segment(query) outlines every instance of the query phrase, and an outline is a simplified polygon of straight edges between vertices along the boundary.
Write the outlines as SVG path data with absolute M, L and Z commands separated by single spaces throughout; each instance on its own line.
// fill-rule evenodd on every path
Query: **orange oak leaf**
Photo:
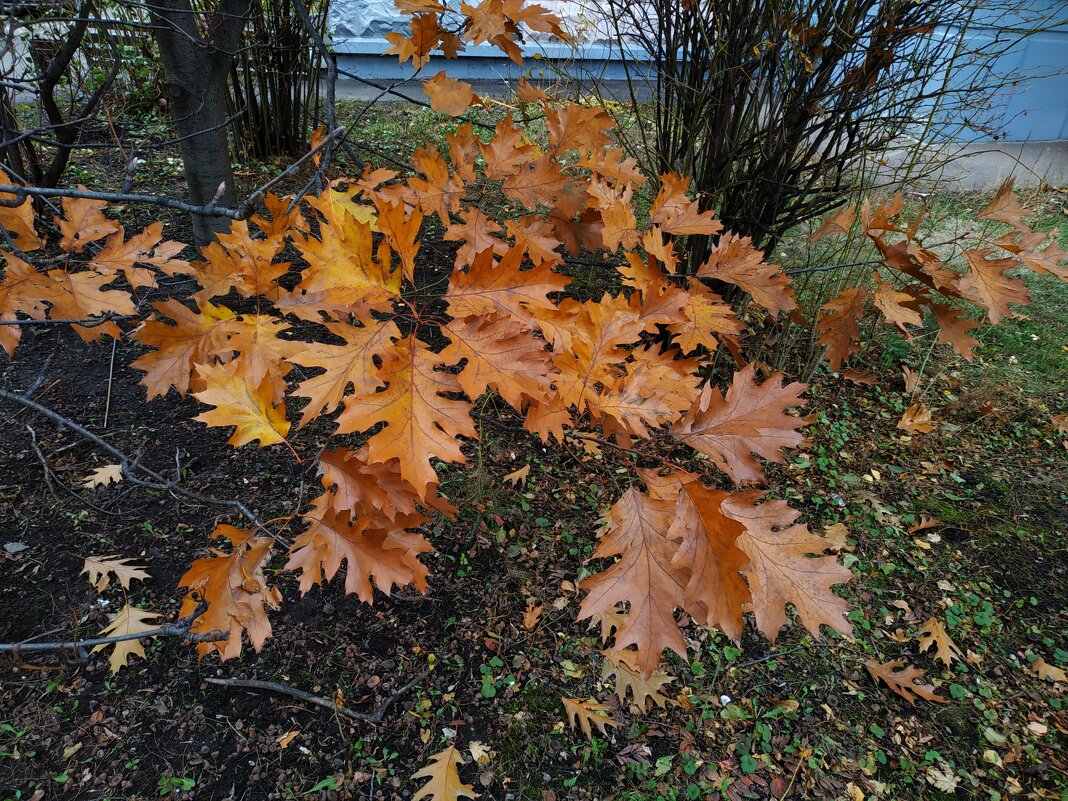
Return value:
M 819 333 L 818 343 L 826 346 L 825 355 L 833 371 L 839 370 L 845 360 L 859 349 L 861 335 L 860 322 L 864 315 L 868 291 L 864 285 L 844 288 L 839 296 L 829 301 L 821 307 L 821 316 L 815 328 Z
M 46 275 L 12 253 L 5 253 L 5 273 L 0 282 L 0 320 L 11 322 L 18 319 L 18 312 L 22 312 L 32 319 L 42 320 L 47 317 L 49 304 L 62 295 L 62 288 Z M 20 325 L 1 325 L 0 330 L 0 346 L 12 357 L 20 339 Z
M 217 408 L 199 414 L 195 419 L 210 426 L 237 427 L 227 443 L 236 448 L 258 439 L 261 447 L 284 442 L 290 426 L 285 417 L 285 404 L 274 405 L 275 388 L 270 375 L 258 384 L 251 383 L 242 365 L 235 361 L 228 364 L 214 366 L 203 364 L 196 364 L 196 373 L 205 385 L 205 389 L 191 393 L 202 402 Z
M 194 297 L 199 303 L 223 296 L 234 290 L 243 297 L 249 298 L 258 296 L 273 300 L 281 296 L 282 290 L 276 280 L 289 270 L 289 262 L 273 262 L 286 242 L 280 237 L 253 240 L 246 221 L 233 221 L 229 232 L 217 234 L 217 241 L 211 243 L 203 249 L 201 254 L 205 261 L 191 265 L 196 279 L 202 288 Z
M 694 618 L 705 625 L 718 627 L 731 639 L 739 642 L 744 624 L 742 609 L 751 600 L 750 589 L 741 575 L 748 567 L 748 557 L 739 547 L 739 539 L 745 532 L 744 525 L 724 512 L 724 502 L 730 498 L 729 493 L 704 487 L 700 481 L 690 481 L 680 490 L 672 524 L 667 534 L 669 539 L 678 543 L 671 565 L 682 575 L 687 576 L 683 597 L 683 606 Z
M 586 154 L 610 144 L 611 140 L 605 132 L 615 129 L 616 124 L 602 108 L 573 104 L 560 108 L 546 109 L 546 124 L 550 139 L 557 151 L 561 153 L 568 150 L 576 150 Z
M 481 141 L 475 134 L 471 122 L 465 122 L 452 131 L 446 134 L 449 157 L 452 169 L 461 180 L 467 183 L 474 182 L 477 177 L 475 166 Z
M 487 214 L 473 207 L 460 212 L 462 223 L 451 223 L 447 227 L 443 238 L 447 241 L 459 241 L 464 243 L 456 250 L 455 267 L 459 267 L 472 264 L 477 256 L 487 250 L 500 255 L 508 249 L 508 244 L 494 235 L 501 232 L 500 226 Z
M 490 388 L 521 413 L 529 400 L 545 400 L 549 390 L 550 354 L 546 351 L 544 340 L 538 339 L 513 318 L 493 314 L 480 317 L 467 317 L 454 319 L 443 328 L 443 333 L 452 343 L 439 353 L 445 363 L 454 364 L 466 359 L 464 368 L 456 376 L 464 392 L 474 401 Z
M 306 344 L 289 339 L 282 339 L 279 335 L 292 329 L 287 322 L 266 314 L 240 315 L 225 326 L 226 341 L 215 354 L 225 356 L 224 361 L 230 361 L 229 352 L 240 356 L 241 368 L 252 385 L 259 385 L 269 374 L 278 380 L 284 378 L 292 368 L 290 361 L 307 348 Z
M 604 616 L 620 603 L 629 603 L 629 610 L 615 636 L 616 650 L 637 646 L 635 666 L 647 677 L 659 665 L 663 649 L 670 649 L 685 659 L 686 644 L 674 617 L 675 608 L 685 605 L 685 584 L 671 564 L 676 548 L 667 535 L 675 513 L 676 502 L 652 498 L 631 486 L 605 515 L 599 546 L 591 557 L 596 559 L 620 556 L 619 560 L 606 569 L 587 578 L 579 587 L 589 592 L 581 604 L 579 619 Z
M 807 240 L 810 245 L 827 236 L 847 234 L 856 220 L 856 209 L 852 206 L 845 206 L 833 212 L 823 219 L 820 226 Z
M 963 254 L 968 261 L 969 271 L 959 282 L 960 293 L 963 297 L 976 303 L 987 311 L 987 316 L 992 323 L 998 323 L 1003 316 L 1012 314 L 1009 303 L 1027 305 L 1031 303 L 1031 299 L 1023 280 L 1005 276 L 1005 271 L 1018 265 L 1014 259 L 990 259 L 986 257 L 994 251 L 990 248 L 965 250 Z
M 531 216 L 524 216 L 516 219 L 506 220 L 505 225 L 507 235 L 513 238 L 515 248 L 525 252 L 530 261 L 536 264 L 546 263 L 551 266 L 563 260 L 557 249 L 563 244 L 556 237 L 550 224 L 539 217 Z
M 797 447 L 804 441 L 804 436 L 797 430 L 807 425 L 804 419 L 787 415 L 785 409 L 803 404 L 801 394 L 808 387 L 798 382 L 782 385 L 782 373 L 776 373 L 761 385 L 756 382 L 754 364 L 735 374 L 726 396 L 708 384 L 684 418 L 672 428 L 676 438 L 706 455 L 737 484 L 761 482 L 765 475 L 752 453 L 774 462 L 782 462 L 781 449 Z
M 315 509 L 304 517 L 309 527 L 295 538 L 284 571 L 300 571 L 299 582 L 301 594 L 305 594 L 316 584 L 333 579 L 342 563 L 346 563 L 345 593 L 355 594 L 364 602 L 371 603 L 373 599 L 372 584 L 389 597 L 393 587 L 412 585 L 420 592 L 426 592 L 428 570 L 416 557 L 433 550 L 429 543 L 413 530 L 427 520 L 420 514 L 397 514 L 394 519 L 362 509 L 359 514 L 340 513 L 316 501 Z
M 145 321 L 132 337 L 143 345 L 157 350 L 141 355 L 131 366 L 146 372 L 139 383 L 146 388 L 148 399 L 165 396 L 172 386 L 183 397 L 189 390 L 191 377 L 197 364 L 209 363 L 213 356 L 223 350 L 230 324 L 237 317 L 230 309 L 204 302 L 194 312 L 175 298 L 151 304 L 160 316 L 174 321 L 174 326 L 159 319 Z
M 33 200 L 30 196 L 26 196 L 21 203 L 15 206 L 0 206 L 0 226 L 6 230 L 20 250 L 24 252 L 31 252 L 40 248 L 43 244 L 38 235 L 35 228 L 35 217 Z M 14 194 L 0 191 L 0 200 L 7 202 L 14 202 L 18 197 Z
M 384 421 L 387 425 L 368 440 L 369 460 L 377 462 L 399 459 L 402 477 L 412 485 L 422 498 L 427 497 L 427 488 L 438 480 L 430 460 L 432 456 L 448 462 L 465 462 L 457 436 L 478 437 L 470 415 L 471 402 L 445 398 L 442 393 L 458 393 L 462 389 L 455 375 L 435 369 L 443 363 L 440 357 L 410 336 L 395 343 L 382 353 L 378 375 L 387 388 L 374 394 L 347 396 L 344 401 L 344 409 L 338 420 L 338 433 L 352 433 L 365 431 Z
M 929 433 L 934 430 L 931 412 L 923 403 L 913 405 L 906 409 L 896 426 L 896 428 L 906 431 L 913 434 L 918 433 Z
M 538 309 L 555 310 L 556 306 L 548 296 L 565 289 L 570 282 L 570 278 L 552 271 L 550 263 L 542 263 L 532 269 L 521 271 L 523 252 L 517 248 L 512 248 L 498 261 L 494 259 L 492 251 L 488 249 L 478 254 L 467 271 L 453 270 L 445 297 L 448 304 L 448 314 L 453 317 L 482 316 L 494 313 L 506 314 L 531 327 L 535 326 L 532 311 Z
M 633 157 L 629 157 L 623 149 L 615 147 L 607 147 L 602 150 L 595 150 L 585 155 L 579 160 L 578 164 L 589 169 L 593 173 L 607 180 L 615 185 L 629 184 L 636 188 L 641 187 L 646 181 L 646 177 Z
M 885 321 L 892 324 L 902 332 L 907 333 L 906 325 L 922 326 L 922 318 L 919 312 L 909 305 L 916 305 L 917 300 L 910 292 L 896 290 L 893 284 L 882 281 L 879 276 L 875 274 L 876 289 L 873 295 L 873 302 L 882 314 Z
M 481 100 L 473 92 L 470 84 L 447 77 L 445 71 L 439 71 L 437 74 L 423 83 L 423 90 L 430 99 L 432 110 L 451 116 L 459 116 L 474 104 L 480 104 Z
M 298 427 L 302 427 L 321 415 L 333 412 L 342 401 L 351 386 L 357 395 L 373 395 L 382 384 L 373 360 L 375 356 L 381 356 L 391 345 L 392 340 L 400 338 L 401 333 L 393 321 L 383 321 L 366 326 L 358 327 L 343 323 L 326 323 L 325 327 L 333 334 L 344 341 L 343 345 L 320 343 L 314 348 L 301 349 L 292 356 L 293 361 L 306 367 L 322 368 L 325 372 L 302 381 L 292 393 L 293 397 L 309 399 Z
M 551 98 L 544 90 L 531 84 L 524 76 L 516 85 L 515 89 L 516 99 L 522 103 L 538 103 L 547 101 Z
M 684 352 L 689 352 L 702 345 L 711 352 L 716 350 L 719 343 L 715 335 L 719 334 L 734 337 L 740 334 L 744 328 L 729 305 L 723 302 L 721 298 L 699 282 L 694 281 L 686 293 L 687 301 L 682 310 L 686 317 L 685 322 L 672 325 L 670 329 L 676 336 L 676 340 Z
M 291 232 L 306 232 L 310 229 L 308 223 L 303 215 L 299 204 L 291 204 L 291 198 L 287 196 L 280 196 L 270 191 L 264 198 L 263 202 L 270 216 L 269 218 L 259 214 L 250 217 L 250 221 L 260 229 L 268 239 L 283 236 Z
M 620 245 L 626 250 L 633 250 L 640 240 L 632 199 L 634 188 L 628 185 L 621 188 L 613 188 L 602 180 L 594 178 L 591 182 L 589 189 L 591 200 L 599 206 L 602 224 L 601 232 L 603 248 L 614 252 Z
M 387 311 L 391 309 L 391 302 L 398 296 L 402 277 L 402 270 L 393 270 L 388 247 L 375 252 L 370 225 L 347 213 L 342 213 L 320 226 L 320 235 L 307 237 L 294 243 L 307 264 L 296 288 L 318 302 L 323 298 L 350 305 L 359 318 L 365 316 L 365 310 Z M 391 237 L 397 234 L 397 220 L 390 218 Z
M 121 316 L 134 315 L 137 310 L 129 293 L 119 290 L 111 290 L 102 288 L 114 280 L 113 276 L 101 275 L 91 271 L 73 273 L 58 269 L 47 272 L 54 289 L 47 297 L 52 306 L 48 316 L 52 319 L 81 319 L 110 313 Z M 117 339 L 121 337 L 121 331 L 113 321 L 91 327 L 76 325 L 71 326 L 85 342 L 96 341 L 106 334 Z
M 650 219 L 668 233 L 679 235 L 715 235 L 723 229 L 721 221 L 715 219 L 712 211 L 700 212 L 698 202 L 690 200 L 686 194 L 691 180 L 675 173 L 667 173 L 660 176 L 660 189 L 650 208 Z
M 537 210 L 539 203 L 550 207 L 569 179 L 555 159 L 545 153 L 532 162 L 529 169 L 525 166 L 504 181 L 502 189 L 506 196 L 521 203 L 530 210 Z
M 864 665 L 877 684 L 881 680 L 894 692 L 906 700 L 910 705 L 914 705 L 917 697 L 936 703 L 946 703 L 945 699 L 936 694 L 934 686 L 929 684 L 917 684 L 923 678 L 925 671 L 910 665 L 902 668 L 905 663 L 903 659 L 898 659 L 883 663 L 873 660 L 865 661 Z
M 1015 179 L 1009 178 L 1002 183 L 992 201 L 978 213 L 979 219 L 1000 221 L 1011 225 L 1021 231 L 1028 231 L 1029 227 L 1022 218 L 1031 214 L 1028 210 L 1021 205 L 1014 191 L 1014 185 Z
M 420 247 L 418 237 L 423 221 L 423 214 L 416 209 L 407 215 L 403 204 L 395 204 L 376 197 L 375 204 L 378 214 L 377 225 L 379 231 L 383 234 L 390 247 L 400 260 L 403 276 L 414 281 L 415 259 Z M 379 265 L 375 264 L 375 272 L 383 278 L 387 277 L 379 272 Z M 393 291 L 393 282 L 390 276 L 387 285 Z
M 398 55 L 400 64 L 411 59 L 413 69 L 421 69 L 430 59 L 430 54 L 439 42 L 440 28 L 438 15 L 434 13 L 417 13 L 410 21 L 410 36 L 406 37 L 400 32 L 392 31 L 385 34 L 384 39 L 392 44 L 382 52 L 386 55 Z
M 413 515 L 417 513 L 416 503 L 419 499 L 417 493 L 400 475 L 399 461 L 395 460 L 387 462 L 368 462 L 366 445 L 358 449 L 338 448 L 322 451 L 318 460 L 323 487 L 328 491 L 322 501 L 341 514 L 377 511 L 393 522 L 400 515 Z M 450 508 L 443 499 L 434 506 L 451 516 Z
M 450 222 L 449 214 L 459 210 L 464 192 L 464 183 L 450 175 L 447 163 L 442 155 L 434 150 L 422 148 L 412 155 L 412 162 L 423 177 L 412 177 L 406 182 L 410 193 L 409 202 L 418 206 L 424 214 L 437 214 L 443 225 L 448 226 Z
M 62 199 L 62 208 L 63 216 L 53 218 L 62 233 L 60 247 L 69 252 L 79 252 L 89 243 L 106 237 L 120 229 L 119 224 L 105 217 L 103 211 L 108 205 L 106 201 L 67 197 Z M 78 189 L 84 191 L 86 187 L 79 185 Z
M 487 177 L 493 180 L 502 180 L 518 172 L 526 164 L 530 162 L 535 149 L 526 141 L 524 132 L 514 124 L 511 115 L 507 115 L 496 124 L 494 136 L 487 143 L 481 143 L 480 147 L 485 164 L 485 172 Z
M 1068 281 L 1068 252 L 1053 239 L 1049 239 L 1046 247 L 1040 249 L 1040 246 L 1047 242 L 1047 235 L 1039 232 L 1028 232 L 1018 233 L 1014 232 L 1005 235 L 993 243 L 1014 254 L 1030 269 L 1039 274 L 1051 273 L 1064 281 Z
M 964 655 L 959 648 L 953 641 L 946 630 L 937 618 L 931 616 L 918 631 L 916 638 L 919 644 L 918 650 L 922 652 L 929 651 L 933 646 L 937 659 L 947 665 L 951 665 L 954 659 L 959 661 L 964 660 Z
M 956 353 L 968 361 L 972 361 L 974 354 L 974 349 L 980 345 L 979 341 L 968 333 L 972 329 L 980 327 L 980 323 L 974 321 L 964 316 L 964 310 L 945 304 L 930 303 L 929 307 L 932 311 L 940 328 L 938 341 L 950 344 Z
M 698 277 L 715 279 L 736 285 L 751 295 L 753 301 L 773 314 L 798 308 L 793 296 L 790 278 L 780 271 L 779 266 L 766 263 L 761 252 L 753 247 L 751 238 L 725 233 L 697 272 Z
M 756 504 L 765 494 L 759 490 L 732 494 L 722 501 L 722 513 L 743 524 L 745 531 L 737 540 L 737 545 L 748 557 L 746 576 L 753 599 L 752 606 L 759 630 L 774 643 L 782 626 L 786 624 L 786 603 L 793 605 L 802 623 L 812 634 L 819 635 L 821 623 L 850 638 L 852 630 L 846 618 L 849 603 L 833 594 L 831 586 L 850 582 L 854 575 L 833 556 L 810 556 L 823 553 L 828 544 L 824 539 L 811 533 L 806 526 L 795 522 L 800 513 L 781 500 L 771 499 Z
M 151 270 L 134 266 L 139 263 L 151 265 L 169 275 L 190 273 L 193 269 L 187 261 L 175 258 L 185 247 L 183 243 L 172 241 L 163 241 L 163 222 L 155 222 L 146 227 L 142 232 L 124 241 L 124 232 L 122 226 L 107 238 L 105 247 L 93 256 L 91 266 L 97 273 L 113 276 L 116 272 L 122 272 L 132 287 L 155 287 L 157 283 Z
M 229 553 L 212 548 L 212 557 L 196 559 L 179 581 L 179 586 L 190 589 L 182 603 L 180 616 L 191 614 L 201 599 L 207 601 L 209 607 L 194 623 L 189 630 L 195 633 L 221 631 L 229 634 L 225 641 L 198 643 L 197 650 L 201 657 L 216 650 L 223 661 L 240 656 L 242 649 L 242 634 L 246 633 L 255 650 L 259 651 L 272 632 L 266 609 L 279 609 L 282 597 L 277 589 L 269 586 L 263 572 L 263 567 L 269 556 L 273 545 L 272 538 L 253 536 L 254 532 L 220 524 L 211 535 L 213 539 L 226 538 L 232 545 Z
M 596 702 L 593 698 L 583 701 L 579 699 L 567 697 L 560 697 L 565 711 L 565 716 L 572 731 L 577 727 L 588 740 L 592 740 L 593 736 L 592 728 L 596 727 L 603 735 L 607 735 L 606 726 L 617 727 L 622 725 L 610 716 L 611 709 L 606 705 Z

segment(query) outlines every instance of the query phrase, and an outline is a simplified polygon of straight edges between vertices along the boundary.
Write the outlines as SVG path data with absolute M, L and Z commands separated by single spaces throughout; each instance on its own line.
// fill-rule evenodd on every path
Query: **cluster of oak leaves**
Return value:
M 418 530 L 430 513 L 453 514 L 431 460 L 463 463 L 462 441 L 477 437 L 472 403 L 486 392 L 497 393 L 541 440 L 592 437 L 627 447 L 646 439 L 697 450 L 736 486 L 734 493 L 710 487 L 702 476 L 681 469 L 645 470 L 607 513 L 594 558 L 616 560 L 584 581 L 581 617 L 601 620 L 618 668 L 648 678 L 667 649 L 686 656 L 676 609 L 739 640 L 745 610 L 752 610 L 758 629 L 774 640 L 790 603 L 810 632 L 825 624 L 848 637 L 847 604 L 831 590 L 852 577 L 787 504 L 749 487 L 765 479 L 759 459 L 782 461 L 781 450 L 802 444 L 805 419 L 787 412 L 801 404 L 804 385 L 773 375 L 762 382 L 742 358 L 743 320 L 705 281 L 746 292 L 750 320 L 798 312 L 788 277 L 688 197 L 688 179 L 667 173 L 642 223 L 632 201 L 646 178 L 608 136 L 614 124 L 602 109 L 578 105 L 560 106 L 523 81 L 517 95 L 522 108 L 545 116 L 542 138 L 504 117 L 486 142 L 465 122 L 447 136 L 448 153 L 423 148 L 413 156 L 414 175 L 378 168 L 295 204 L 269 195 L 266 215 L 235 223 L 192 264 L 176 257 L 184 245 L 163 240 L 160 222 L 129 238 L 98 200 L 65 199 L 57 219 L 59 256 L 48 260 L 28 256 L 43 248 L 30 202 L 0 208 L 0 220 L 15 244 L 0 282 L 0 319 L 98 319 L 92 327 L 73 325 L 85 341 L 124 336 L 152 349 L 135 361 L 150 400 L 174 390 L 212 407 L 195 418 L 209 426 L 234 427 L 231 446 L 288 444 L 287 406 L 300 409 L 297 427 L 334 413 L 338 445 L 317 455 L 324 491 L 304 514 L 284 569 L 298 573 L 301 592 L 335 576 L 345 562 L 345 590 L 370 603 L 373 591 L 410 585 L 425 591 L 428 571 L 418 558 L 433 548 Z M 1005 273 L 1021 264 L 1068 279 L 1064 251 L 1029 229 L 1010 184 L 978 216 L 1014 227 L 989 247 L 964 251 L 967 270 L 953 269 L 916 241 L 917 220 L 901 225 L 901 200 L 832 214 L 812 238 L 847 232 L 857 223 L 886 259 L 871 286 L 849 287 L 822 308 L 815 326 L 834 370 L 860 347 L 860 324 L 870 300 L 884 319 L 907 333 L 930 311 L 944 340 L 966 359 L 976 344 L 963 300 L 978 304 L 993 323 L 1030 298 L 1022 281 Z M 229 631 L 228 640 L 197 645 L 225 659 L 240 655 L 244 633 L 258 650 L 272 631 L 267 612 L 282 601 L 263 573 L 276 541 L 255 531 L 220 525 L 212 535 L 230 545 L 194 562 L 182 579 L 185 615 L 203 598 L 209 605 L 193 631 Z M 458 34 L 447 33 L 435 2 L 402 3 L 415 16 L 412 38 L 401 37 L 394 49 L 419 64 L 449 36 L 514 45 L 520 21 L 542 31 L 558 26 L 541 7 L 488 0 L 476 8 L 464 5 Z M 617 292 L 590 301 L 568 297 L 564 254 L 607 253 L 620 260 Z M 200 288 L 187 300 L 152 302 L 156 315 L 124 333 L 116 321 L 135 320 L 158 275 L 193 277 Z M 424 219 L 435 215 L 458 250 L 448 278 L 418 258 Z M 427 87 L 436 108 L 457 115 L 478 100 L 467 85 L 439 75 Z M 725 393 L 700 376 L 722 344 L 740 365 Z M 674 242 L 687 235 L 714 237 L 712 255 L 700 266 L 682 263 Z M 12 356 L 19 339 L 18 325 L 0 326 L 0 345 Z M 293 364 L 320 371 L 300 382 L 290 381 Z M 486 31 L 483 6 L 505 22 Z

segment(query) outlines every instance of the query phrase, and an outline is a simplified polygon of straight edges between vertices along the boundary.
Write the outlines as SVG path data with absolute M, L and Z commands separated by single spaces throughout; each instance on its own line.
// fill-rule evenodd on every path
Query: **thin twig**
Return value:
M 277 682 L 256 680 L 231 679 L 206 677 L 205 681 L 215 685 L 272 692 L 289 696 L 323 708 L 350 719 L 376 725 L 382 721 L 386 712 L 395 701 L 406 693 L 416 684 L 428 676 L 431 670 L 427 669 L 423 671 L 388 698 L 372 713 L 362 713 L 344 706 L 337 705 L 333 701 Z
M 56 642 L 33 642 L 26 640 L 15 643 L 0 643 L 0 653 L 12 653 L 17 657 L 19 653 L 54 651 L 73 652 L 84 660 L 88 660 L 89 654 L 85 649 L 122 642 L 164 636 L 178 636 L 193 643 L 214 642 L 228 640 L 229 632 L 217 631 L 198 633 L 190 632 L 191 625 L 208 609 L 208 602 L 201 600 L 190 614 L 172 623 L 142 632 L 130 633 L 101 638 Z

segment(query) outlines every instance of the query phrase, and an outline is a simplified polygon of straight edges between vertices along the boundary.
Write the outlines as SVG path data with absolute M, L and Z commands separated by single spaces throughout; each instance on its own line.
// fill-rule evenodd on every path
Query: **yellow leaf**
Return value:
M 147 622 L 162 616 L 158 614 L 149 612 L 127 604 L 111 621 L 101 633 L 101 637 L 109 637 L 134 634 L 150 631 L 159 626 L 153 624 Z M 131 655 L 146 656 L 141 639 L 132 639 L 110 644 L 102 644 L 95 647 L 93 653 L 112 647 L 114 648 L 109 660 L 111 672 L 114 674 L 128 664 L 128 659 Z

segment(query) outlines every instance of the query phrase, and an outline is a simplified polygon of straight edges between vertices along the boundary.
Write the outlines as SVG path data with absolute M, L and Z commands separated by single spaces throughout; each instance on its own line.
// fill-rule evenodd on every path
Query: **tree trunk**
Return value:
M 171 114 L 177 128 L 191 204 L 204 205 L 215 199 L 219 205 L 233 207 L 237 204 L 227 131 L 227 79 L 234 53 L 239 44 L 251 0 L 219 0 L 207 26 L 207 37 L 201 36 L 190 0 L 157 0 L 148 6 L 154 28 L 154 36 L 160 51 Z M 193 215 L 193 226 L 197 244 L 203 245 L 213 240 L 216 233 L 229 230 L 229 218 Z

